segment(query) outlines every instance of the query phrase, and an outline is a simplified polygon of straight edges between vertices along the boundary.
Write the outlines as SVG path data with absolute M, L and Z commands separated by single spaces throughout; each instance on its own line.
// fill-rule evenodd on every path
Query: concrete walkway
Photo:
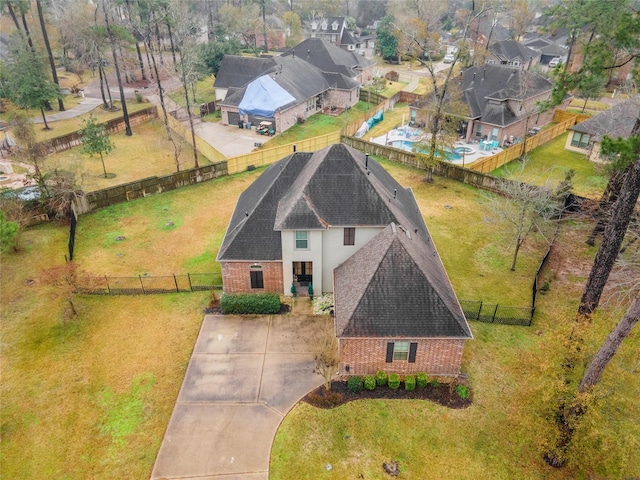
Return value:
M 63 120 L 65 120 L 79 116 L 89 112 L 93 110 L 103 103 L 99 98 L 95 98 L 86 97 L 80 101 L 77 106 L 65 110 L 65 111 L 53 114 L 48 114 L 45 112 L 47 122 L 53 122 Z M 44 123 L 41 115 L 32 119 L 33 123 L 39 124 Z
M 289 410 L 307 393 L 322 384 L 322 378 L 314 372 L 313 337 L 315 333 L 331 327 L 331 317 L 304 315 L 310 311 L 308 298 L 298 298 L 292 314 L 265 317 L 210 315 L 205 316 L 183 383 L 153 469 L 151 479 L 247 480 L 268 480 L 271 448 L 279 425 Z

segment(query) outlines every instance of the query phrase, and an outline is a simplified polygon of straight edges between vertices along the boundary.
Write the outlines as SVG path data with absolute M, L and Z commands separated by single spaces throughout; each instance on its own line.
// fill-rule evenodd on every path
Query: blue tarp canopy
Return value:
M 276 110 L 281 107 L 295 101 L 294 97 L 278 84 L 268 75 L 263 75 L 248 84 L 242 100 L 239 105 L 239 113 L 267 117 L 273 117 Z

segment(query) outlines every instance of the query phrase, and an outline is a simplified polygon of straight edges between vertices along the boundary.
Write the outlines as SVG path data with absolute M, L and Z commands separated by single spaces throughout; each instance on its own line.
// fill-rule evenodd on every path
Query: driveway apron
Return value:
M 327 317 L 281 315 L 270 317 L 207 315 L 204 319 L 179 395 L 150 479 L 249 480 L 267 480 L 269 475 L 269 462 L 272 443 L 280 423 L 288 411 L 307 393 L 323 383 L 321 377 L 314 373 L 313 335 L 329 325 Z

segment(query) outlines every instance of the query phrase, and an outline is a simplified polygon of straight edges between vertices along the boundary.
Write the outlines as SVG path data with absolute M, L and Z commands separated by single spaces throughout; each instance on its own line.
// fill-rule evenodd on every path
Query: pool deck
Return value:
M 371 137 L 368 141 L 382 145 L 390 145 L 391 142 L 398 141 L 403 141 L 416 142 L 427 141 L 429 137 L 424 131 L 407 126 L 389 131 L 387 134 L 377 137 Z M 455 148 L 463 148 L 473 149 L 474 153 L 465 153 L 463 158 L 455 160 L 449 160 L 450 163 L 466 166 L 482 158 L 494 155 L 504 150 L 499 147 L 488 150 L 481 150 L 481 143 L 466 143 L 459 141 L 455 143 Z

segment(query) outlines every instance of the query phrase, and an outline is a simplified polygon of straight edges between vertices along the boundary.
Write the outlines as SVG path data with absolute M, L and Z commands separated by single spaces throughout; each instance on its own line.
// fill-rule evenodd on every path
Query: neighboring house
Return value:
M 311 20 L 307 26 L 306 38 L 317 38 L 334 45 L 342 49 L 371 58 L 375 52 L 374 38 L 370 35 L 361 36 L 357 33 L 348 29 L 345 17 L 328 17 Z
M 339 112 L 358 103 L 360 82 L 339 71 L 349 71 L 347 67 L 335 66 L 335 72 L 323 71 L 298 56 L 285 54 L 281 56 L 267 59 L 235 56 L 225 56 L 214 84 L 217 96 L 224 96 L 222 101 L 218 103 L 221 109 L 222 118 L 221 123 L 227 125 L 258 124 L 262 121 L 272 121 L 275 132 L 283 132 L 295 124 L 326 108 L 334 108 Z M 331 47 L 342 53 L 346 53 L 336 47 Z
M 506 40 L 493 43 L 488 48 L 489 53 L 488 64 L 501 65 L 516 68 L 524 68 L 528 69 L 540 62 L 541 54 L 537 51 L 513 40 Z
M 555 43 L 549 39 L 544 37 L 536 37 L 524 42 L 525 46 L 539 52 L 540 54 L 540 64 L 547 65 L 555 58 L 559 58 L 562 64 L 566 64 L 568 56 L 568 48 L 562 45 Z
M 613 139 L 621 138 L 625 139 L 629 137 L 640 115 L 640 97 L 636 97 L 618 104 L 610 109 L 573 126 L 569 131 L 564 149 L 585 154 L 589 160 L 599 162 L 603 161 L 600 156 L 600 143 L 605 135 Z
M 500 145 L 512 143 L 525 136 L 528 130 L 546 125 L 553 118 L 553 111 L 540 112 L 537 102 L 547 100 L 550 96 L 553 84 L 548 79 L 529 71 L 500 66 L 486 64 L 479 67 L 472 67 L 464 71 L 457 87 L 462 93 L 462 100 L 468 108 L 467 116 L 462 123 L 459 134 L 466 143 L 483 139 L 498 141 Z M 425 126 L 428 131 L 431 117 L 430 107 L 433 103 L 432 98 L 417 101 L 410 105 L 410 122 Z
M 363 84 L 372 78 L 375 72 L 375 63 L 358 54 L 339 48 L 317 38 L 310 38 L 303 41 L 289 50 L 284 52 L 281 56 L 295 56 L 303 59 L 318 68 L 323 72 L 337 73 Z
M 351 147 L 338 143 L 314 153 L 294 153 L 271 166 L 240 196 L 217 257 L 221 265 L 225 293 L 268 292 L 290 295 L 292 283 L 303 294 L 311 283 L 316 292 L 335 292 L 334 305 L 341 360 L 340 372 L 356 374 L 373 373 L 380 369 L 390 372 L 405 373 L 424 371 L 431 374 L 454 375 L 459 374 L 464 341 L 473 338 L 411 190 L 402 187 L 376 162 Z

